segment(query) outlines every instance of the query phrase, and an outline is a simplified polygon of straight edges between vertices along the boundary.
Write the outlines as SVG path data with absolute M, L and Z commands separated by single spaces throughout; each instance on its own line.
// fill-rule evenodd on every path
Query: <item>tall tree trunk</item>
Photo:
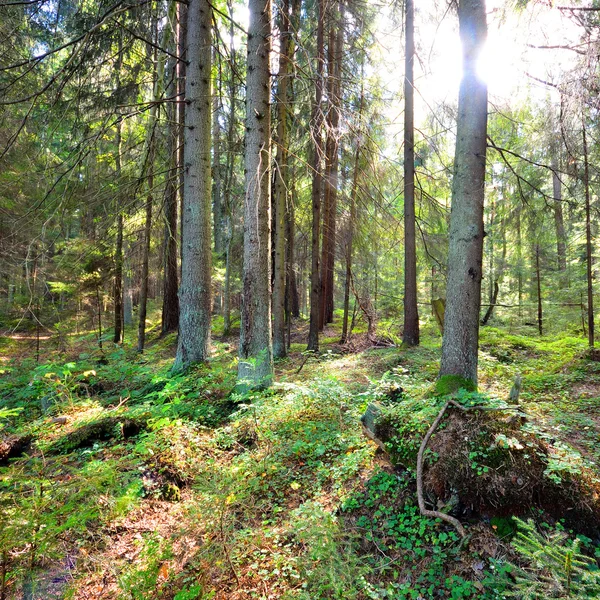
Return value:
M 169 160 L 169 168 L 165 188 L 164 214 L 165 228 L 165 242 L 162 315 L 161 336 L 177 331 L 179 322 L 179 309 L 178 288 L 179 282 L 177 253 L 177 213 L 178 149 L 178 127 L 176 111 L 176 105 L 170 101 L 167 105 L 168 133 L 167 144 Z M 171 78 L 168 96 L 176 95 L 177 64 L 174 60 L 169 71 Z
M 493 288 L 491 292 L 489 306 L 480 324 L 486 326 L 493 314 L 493 312 L 497 303 L 499 292 L 499 287 L 503 277 L 506 263 L 507 242 L 506 241 L 506 222 L 505 218 L 501 218 L 501 232 L 500 234 L 502 242 L 502 253 L 500 263 L 496 266 L 495 273 L 493 280 Z
M 348 330 L 349 308 L 350 295 L 352 278 L 352 258 L 353 244 L 354 228 L 356 217 L 356 200 L 358 185 L 358 172 L 360 153 L 360 143 L 357 143 L 354 165 L 353 181 L 350 202 L 350 211 L 348 227 L 345 262 L 346 263 L 343 315 L 342 332 L 340 343 L 345 344 L 348 340 Z M 362 94 L 361 96 L 361 107 L 362 105 Z
M 156 130 L 158 111 L 158 101 L 163 97 L 165 78 L 165 54 L 158 51 L 158 45 L 154 49 L 154 81 L 152 98 L 153 102 L 150 111 L 146 142 L 147 152 L 145 156 L 145 167 L 148 171 L 147 183 L 148 189 L 146 204 L 146 210 L 140 293 L 139 312 L 138 339 L 137 350 L 142 353 L 145 345 L 147 305 L 149 286 L 149 259 L 151 239 L 152 209 L 154 190 L 154 173 L 157 141 L 156 136 Z M 172 31 L 170 27 L 166 27 L 163 31 L 160 43 L 163 47 L 169 47 L 172 36 Z M 154 32 L 153 39 L 159 45 L 158 20 L 154 15 Z
M 183 215 L 183 203 L 185 172 L 184 162 L 185 136 L 185 132 L 186 90 L 187 52 L 187 28 L 188 8 L 187 3 L 177 2 L 177 27 L 176 31 L 177 37 L 177 53 L 179 58 L 177 64 L 177 115 L 178 137 L 177 157 L 178 173 L 178 202 L 180 215 Z M 183 256 L 183 228 L 181 225 L 179 229 L 180 239 L 180 252 Z
M 242 387 L 260 388 L 270 386 L 273 378 L 273 351 L 271 333 L 271 239 L 270 118 L 270 72 L 271 0 L 249 0 L 248 59 L 246 95 L 246 135 L 245 156 L 246 190 L 244 206 L 244 251 L 240 343 L 239 347 L 238 380 Z
M 541 282 L 540 259 L 540 247 L 538 242 L 535 246 L 535 262 L 536 278 L 537 314 L 539 336 L 543 336 L 543 308 L 542 303 Z
M 593 265 L 591 226 L 590 194 L 589 185 L 589 171 L 588 152 L 585 119 L 582 113 L 582 127 L 584 160 L 584 177 L 585 199 L 586 231 L 586 264 L 587 286 L 588 318 L 588 341 L 589 347 L 593 349 L 595 344 L 594 310 L 593 291 L 593 281 L 592 277 Z
M 518 305 L 518 316 L 520 320 L 522 316 L 523 280 L 523 265 L 522 246 L 521 219 L 522 207 L 520 201 L 515 211 L 516 225 L 516 243 L 517 265 L 517 283 Z
M 124 265 L 123 288 L 123 321 L 124 327 L 131 327 L 133 324 L 133 284 L 131 274 L 131 249 L 129 244 L 127 244 L 124 253 Z M 125 333 L 123 329 L 122 339 L 123 341 Z
M 286 215 L 288 211 L 289 195 L 288 144 L 288 108 L 287 108 L 291 60 L 294 52 L 293 42 L 294 38 L 291 29 L 290 0 L 283 0 L 280 9 L 280 19 L 281 45 L 277 92 L 276 96 L 277 110 L 277 143 L 275 167 L 273 197 L 275 230 L 273 301 L 273 354 L 275 358 L 285 357 L 287 353 L 285 307 L 286 256 Z M 296 6 L 298 2 L 294 2 L 292 6 Z
M 137 352 L 142 353 L 145 346 L 147 307 L 149 275 L 149 259 L 151 240 L 152 210 L 153 200 L 153 183 L 154 141 L 151 141 L 152 149 L 149 155 L 150 170 L 148 178 L 148 185 L 149 189 L 146 201 L 145 210 L 145 221 L 143 237 L 143 247 L 141 277 L 139 308 L 138 341 L 137 344 Z
M 229 336 L 231 332 L 231 310 L 230 306 L 231 282 L 230 284 L 231 276 L 231 258 L 232 234 L 229 232 L 226 244 L 225 263 L 224 288 L 223 307 L 223 318 L 224 322 L 223 335 L 225 337 Z
M 560 284 L 563 288 L 566 284 L 566 273 L 567 269 L 566 260 L 566 237 L 564 223 L 562 204 L 562 187 L 560 178 L 557 173 L 559 165 L 556 155 L 554 155 L 552 161 L 552 166 L 553 190 L 554 202 L 553 207 L 557 246 L 557 264 L 560 275 Z
M 224 184 L 224 205 L 227 216 L 227 232 L 225 264 L 224 296 L 223 301 L 224 337 L 231 334 L 231 300 L 230 296 L 231 290 L 231 256 L 234 233 L 235 218 L 234 218 L 235 206 L 232 199 L 232 191 L 234 178 L 235 156 L 234 147 L 236 97 L 235 59 L 236 55 L 234 37 L 234 25 L 231 20 L 229 32 L 229 42 L 230 68 L 228 97 L 229 95 L 229 114 L 226 147 L 226 170 Z M 233 9 L 230 0 L 228 0 L 228 9 L 231 15 Z
M 312 111 L 311 121 L 312 127 L 313 152 L 311 161 L 312 177 L 312 189 L 311 193 L 312 209 L 312 227 L 311 250 L 312 256 L 311 269 L 310 314 L 309 333 L 307 350 L 317 352 L 319 348 L 320 290 L 320 262 L 319 249 L 321 212 L 322 160 L 323 151 L 322 128 L 323 119 L 322 108 L 324 60 L 324 30 L 325 0 L 318 0 L 317 51 L 317 63 L 315 87 L 315 99 Z
M 477 75 L 477 61 L 485 42 L 487 31 L 485 5 L 484 0 L 459 0 L 459 22 L 463 53 L 463 77 L 460 85 L 449 241 L 447 295 L 440 375 L 458 376 L 477 385 L 479 317 L 481 297 L 483 239 L 484 234 L 483 221 L 487 120 L 487 86 Z
M 123 329 L 123 237 L 123 216 L 120 211 L 117 217 L 117 232 L 116 241 L 115 264 L 114 302 L 114 330 L 113 343 L 118 344 L 122 341 Z
M 358 191 L 358 183 L 359 165 L 361 149 L 362 131 L 362 123 L 364 104 L 364 64 L 361 64 L 361 92 L 358 113 L 358 126 L 354 164 L 351 193 L 350 198 L 350 209 L 347 239 L 345 257 L 346 264 L 343 313 L 342 334 L 340 343 L 345 344 L 348 340 L 349 305 L 352 279 L 352 259 L 354 230 L 356 218 L 356 203 Z
M 173 371 L 183 370 L 194 363 L 206 361 L 210 353 L 211 296 L 211 81 L 212 7 L 208 0 L 189 0 L 187 22 L 187 63 L 185 93 L 186 102 L 184 140 L 184 173 L 182 227 L 182 258 L 181 281 L 179 293 L 180 307 L 180 318 L 178 344 Z
M 123 238 L 124 222 L 121 207 L 117 205 L 117 230 L 115 256 L 114 304 L 114 330 L 113 343 L 118 344 L 122 341 L 123 319 Z M 115 142 L 116 147 L 115 166 L 115 176 L 118 188 L 120 191 L 122 170 L 121 158 L 122 146 L 122 124 L 121 115 L 118 113 L 117 118 Z M 118 94 L 120 90 L 120 75 L 122 64 L 122 33 L 119 37 L 115 87 Z M 120 192 L 116 203 L 120 205 Z
M 213 208 L 214 250 L 216 255 L 221 257 L 224 251 L 223 203 L 221 179 L 221 140 L 220 131 L 221 129 L 219 120 L 220 114 L 220 95 L 215 91 L 213 98 L 213 166 L 212 170 L 213 182 Z M 214 54 L 215 62 L 217 58 L 217 53 L 215 49 Z
M 328 52 L 328 94 L 329 108 L 327 115 L 325 154 L 324 203 L 323 226 L 323 240 L 321 270 L 320 330 L 325 324 L 333 321 L 334 301 L 334 268 L 335 262 L 337 207 L 339 130 L 341 83 L 341 57 L 343 41 L 343 29 L 339 4 L 336 0 L 330 4 Z
M 285 216 L 286 224 L 286 236 L 288 241 L 286 255 L 286 306 L 287 332 L 287 341 L 288 349 L 290 346 L 291 318 L 299 318 L 300 314 L 297 281 L 294 267 L 295 261 L 295 213 L 296 195 L 295 178 L 293 173 L 291 173 L 290 181 L 291 192 Z
M 488 300 L 491 304 L 494 292 L 495 271 L 494 267 L 495 239 L 495 202 L 493 196 L 490 201 L 490 211 L 488 224 L 486 232 L 489 244 L 489 254 L 488 258 L 489 262 L 488 267 Z
M 419 344 L 419 319 L 417 299 L 416 241 L 415 222 L 415 191 L 414 180 L 415 176 L 414 159 L 414 38 L 414 0 L 406 0 L 405 53 L 405 71 L 404 90 L 405 100 L 404 123 L 404 227 L 405 231 L 404 250 L 404 320 L 403 343 L 408 346 L 414 346 Z

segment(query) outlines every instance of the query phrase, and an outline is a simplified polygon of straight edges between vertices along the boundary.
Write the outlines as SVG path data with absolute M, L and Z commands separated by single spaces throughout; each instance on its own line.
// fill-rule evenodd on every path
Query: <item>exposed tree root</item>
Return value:
M 430 510 L 426 508 L 423 492 L 423 470 L 424 454 L 429 440 L 438 427 L 448 407 L 451 406 L 463 411 L 484 410 L 492 410 L 496 411 L 505 410 L 518 409 L 518 406 L 493 407 L 481 405 L 469 407 L 465 407 L 450 398 L 443 406 L 427 432 L 420 446 L 417 458 L 416 476 L 417 482 L 417 493 L 419 509 L 422 515 L 441 519 L 453 525 L 463 539 L 466 535 L 466 531 L 458 519 L 447 514 L 436 510 Z

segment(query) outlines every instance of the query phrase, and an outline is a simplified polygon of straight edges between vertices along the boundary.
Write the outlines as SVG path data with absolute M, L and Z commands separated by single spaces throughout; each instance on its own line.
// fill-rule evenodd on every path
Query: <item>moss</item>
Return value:
M 471 380 L 455 375 L 443 375 L 435 382 L 434 393 L 438 396 L 443 396 L 455 393 L 460 389 L 464 389 L 468 391 L 477 391 L 477 385 Z
M 146 429 L 148 416 L 134 418 L 110 417 L 86 424 L 72 431 L 52 444 L 47 450 L 48 454 L 67 453 L 82 448 L 91 447 L 95 442 L 106 441 L 119 438 L 126 439 L 137 436 L 141 431 Z

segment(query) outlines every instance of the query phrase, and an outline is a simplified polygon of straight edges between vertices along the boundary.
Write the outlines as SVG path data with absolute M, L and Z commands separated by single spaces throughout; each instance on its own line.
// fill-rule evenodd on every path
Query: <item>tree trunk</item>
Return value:
M 212 170 L 213 184 L 213 210 L 214 248 L 215 254 L 221 258 L 224 251 L 223 203 L 221 180 L 221 150 L 220 125 L 219 121 L 220 111 L 220 98 L 216 91 L 213 95 L 213 166 Z M 214 53 L 216 62 L 217 54 L 215 49 Z
M 536 243 L 535 250 L 535 260 L 536 276 L 537 298 L 537 314 L 539 336 L 543 336 L 543 311 L 542 304 L 541 283 L 540 260 L 540 250 L 539 243 Z
M 341 57 L 343 41 L 343 27 L 341 22 L 339 2 L 335 1 L 330 4 L 328 52 L 328 96 L 329 108 L 327 115 L 325 154 L 324 202 L 323 225 L 323 240 L 321 268 L 320 330 L 324 325 L 333 321 L 334 301 L 334 274 L 336 238 L 338 171 L 339 161 L 338 156 L 341 83 Z
M 139 353 L 143 352 L 145 344 L 147 304 L 149 287 L 149 258 L 151 239 L 152 209 L 154 190 L 154 175 L 157 139 L 156 133 L 158 102 L 163 98 L 165 73 L 165 53 L 159 52 L 155 46 L 154 51 L 154 81 L 152 98 L 153 102 L 150 111 L 146 142 L 147 152 L 145 156 L 145 166 L 148 170 L 147 184 L 148 190 L 146 205 L 146 211 L 140 295 L 139 312 L 138 340 L 137 349 Z M 170 47 L 172 29 L 166 26 L 159 43 L 164 47 Z M 154 18 L 154 41 L 159 44 L 158 25 L 158 19 Z
M 188 8 L 187 3 L 177 2 L 177 51 L 179 59 L 177 63 L 177 116 L 178 138 L 177 160 L 178 170 L 178 202 L 180 215 L 183 215 L 183 203 L 185 172 L 184 162 L 185 136 L 185 115 L 187 100 L 186 92 L 187 50 L 187 22 Z M 179 229 L 180 241 L 180 259 L 182 259 L 183 251 L 183 228 L 181 225 Z
M 404 124 L 404 226 L 405 230 L 404 253 L 404 320 L 403 343 L 407 346 L 414 346 L 419 344 L 419 320 L 417 300 L 416 243 L 415 223 L 414 164 L 414 56 L 415 52 L 414 43 L 414 0 L 406 0 L 406 20 L 405 33 L 406 37 L 405 52 L 405 72 L 404 89 L 405 101 Z
M 449 375 L 456 376 L 477 384 L 479 318 L 481 295 L 483 241 L 484 232 L 483 221 L 487 120 L 487 85 L 477 77 L 477 60 L 485 42 L 487 30 L 484 0 L 459 0 L 459 22 L 463 51 L 463 78 L 460 85 L 449 241 L 447 296 L 440 376 Z
M 146 324 L 149 274 L 149 259 L 151 240 L 152 210 L 153 198 L 152 192 L 153 184 L 153 176 L 154 142 L 151 142 L 152 149 L 149 160 L 150 166 L 150 171 L 148 179 L 148 185 L 149 189 L 146 201 L 145 210 L 145 222 L 143 238 L 143 247 L 139 309 L 138 337 L 137 350 L 141 354 L 145 346 Z
M 115 256 L 114 306 L 114 330 L 113 343 L 118 344 L 122 341 L 123 319 L 123 236 L 124 222 L 120 204 L 121 197 L 117 197 L 117 202 L 117 230 Z M 118 188 L 120 190 L 122 170 L 121 158 L 122 144 L 122 124 L 121 115 L 117 114 L 117 120 L 115 142 L 116 147 L 115 166 L 115 176 Z M 119 35 L 118 56 L 116 68 L 116 79 L 115 86 L 118 92 L 120 88 L 120 73 L 122 65 L 122 35 Z
M 184 154 L 183 166 L 184 174 L 182 224 L 182 258 L 181 281 L 179 293 L 180 307 L 180 318 L 178 344 L 173 371 L 183 370 L 194 363 L 206 361 L 210 353 L 211 297 L 211 111 L 212 8 L 208 0 L 189 0 L 187 22 L 187 63 L 185 93 L 186 107 L 185 111 Z
M 587 141 L 585 119 L 582 113 L 582 127 L 584 160 L 584 177 L 585 199 L 586 231 L 586 264 L 587 286 L 588 318 L 588 341 L 589 347 L 593 349 L 595 344 L 594 310 L 593 291 L 593 258 L 592 247 L 590 197 L 589 182 L 589 169 Z
M 223 310 L 223 318 L 224 322 L 223 335 L 225 337 L 229 336 L 231 332 L 231 320 L 230 297 L 231 264 L 231 255 L 232 235 L 230 231 L 228 236 L 226 245 L 225 266 L 224 287 Z
M 563 288 L 566 284 L 566 279 L 565 277 L 567 268 L 566 261 L 566 237 L 564 223 L 562 204 L 562 188 L 561 181 L 557 173 L 558 167 L 558 161 L 555 155 L 552 162 L 553 174 L 553 188 L 554 202 L 553 207 L 557 246 L 557 264 L 560 275 L 560 284 Z
M 177 331 L 179 322 L 178 276 L 177 243 L 177 203 L 178 157 L 177 145 L 178 141 L 178 124 L 176 120 L 176 105 L 170 101 L 167 105 L 168 133 L 167 143 L 169 162 L 169 168 L 165 188 L 164 214 L 165 228 L 165 240 L 162 317 L 161 336 Z M 172 82 L 169 87 L 169 96 L 176 94 L 176 75 L 177 65 L 174 61 L 169 71 Z
M 502 252 L 500 264 L 496 266 L 492 292 L 490 296 L 490 302 L 487 310 L 481 322 L 481 325 L 485 326 L 492 316 L 497 302 L 499 291 L 499 287 L 504 274 L 504 271 L 506 263 L 506 253 L 507 249 L 506 236 L 506 221 L 503 217 L 501 220 L 501 226 Z
M 517 283 L 518 305 L 518 316 L 520 320 L 522 317 L 522 308 L 523 286 L 523 268 L 522 245 L 521 220 L 522 207 L 520 203 L 519 203 L 515 212 L 516 224 L 516 242 L 517 264 Z
M 230 22 L 229 36 L 230 42 L 229 50 L 230 60 L 229 89 L 229 114 L 227 135 L 226 170 L 224 184 L 224 205 L 227 216 L 227 233 L 225 263 L 225 272 L 223 306 L 224 331 L 222 335 L 227 336 L 231 334 L 231 300 L 230 296 L 231 280 L 231 254 L 234 235 L 234 227 L 235 223 L 234 214 L 235 207 L 232 200 L 232 195 L 235 161 L 234 145 L 236 96 L 235 63 L 236 52 L 234 42 L 234 23 Z M 228 3 L 229 11 L 233 10 L 229 1 Z
M 323 120 L 321 103 L 323 94 L 324 48 L 324 28 L 325 0 L 318 0 L 317 51 L 317 63 L 315 87 L 315 101 L 313 106 L 311 119 L 312 127 L 313 152 L 311 161 L 312 177 L 312 190 L 311 194 L 312 208 L 312 229 L 311 250 L 312 256 L 311 271 L 310 314 L 309 333 L 307 350 L 317 352 L 319 348 L 320 286 L 320 264 L 319 247 L 321 211 L 322 159 L 323 152 L 322 125 Z
M 131 248 L 126 248 L 124 255 L 124 266 L 123 289 L 123 321 L 124 327 L 131 327 L 133 324 L 133 284 L 131 276 Z M 122 337 L 123 341 L 125 332 L 123 330 Z
M 263 388 L 271 385 L 273 376 L 273 351 L 271 333 L 271 233 L 270 124 L 270 74 L 271 0 L 249 0 L 248 59 L 246 95 L 246 137 L 245 154 L 246 190 L 244 206 L 244 244 L 243 283 L 238 378 L 242 388 Z
M 359 165 L 362 137 L 362 130 L 357 132 L 356 146 L 350 203 L 350 209 L 345 259 L 346 265 L 343 315 L 342 334 L 340 343 L 345 344 L 348 340 L 349 303 L 350 298 L 352 271 L 352 260 L 354 229 L 356 218 L 356 202 L 358 190 L 358 183 Z M 362 122 L 364 103 L 364 63 L 361 67 L 361 80 L 363 81 L 359 105 L 358 116 L 359 127 L 362 127 Z
M 296 272 L 294 268 L 295 260 L 295 214 L 296 192 L 294 176 L 292 172 L 290 186 L 292 191 L 286 212 L 286 234 L 288 242 L 287 246 L 286 261 L 287 265 L 286 272 L 286 306 L 287 332 L 287 343 L 289 349 L 290 345 L 291 318 L 299 318 L 300 312 Z
M 116 240 L 115 263 L 114 303 L 114 332 L 113 343 L 118 344 L 122 341 L 123 321 L 123 216 L 120 211 L 117 217 L 117 233 Z
M 275 166 L 273 200 L 275 214 L 274 251 L 273 318 L 273 354 L 275 358 L 285 357 L 287 353 L 285 307 L 286 256 L 286 218 L 289 193 L 288 146 L 288 110 L 287 106 L 291 60 L 294 52 L 293 42 L 294 38 L 291 29 L 290 0 L 283 0 L 280 9 L 280 17 L 281 47 L 276 100 L 277 106 L 277 145 Z M 293 8 L 298 3 L 294 1 Z

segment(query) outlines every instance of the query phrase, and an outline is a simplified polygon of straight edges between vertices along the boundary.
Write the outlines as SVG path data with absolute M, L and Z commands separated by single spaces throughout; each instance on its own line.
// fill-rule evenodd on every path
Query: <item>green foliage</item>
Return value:
M 307 600 L 328 598 L 340 600 L 359 599 L 368 587 L 365 577 L 368 572 L 366 564 L 356 552 L 353 546 L 357 543 L 340 527 L 337 518 L 327 511 L 317 502 L 309 501 L 297 508 L 292 515 L 296 540 L 304 546 L 305 550 L 297 564 L 303 588 L 300 598 Z
M 597 561 L 589 556 L 589 549 L 584 553 L 581 546 L 590 542 L 580 536 L 573 539 L 561 529 L 550 530 L 546 532 L 539 532 L 532 520 L 525 521 L 515 519 L 518 529 L 512 545 L 524 562 L 524 566 L 513 566 L 511 573 L 514 583 L 505 593 L 505 597 L 518 598 L 524 600 L 540 600 L 548 598 L 572 598 L 581 600 L 600 597 L 600 572 Z
M 411 469 L 415 467 L 418 450 L 425 434 L 439 411 L 441 405 L 439 400 L 431 398 L 427 399 L 404 398 L 402 401 L 384 409 L 376 422 L 376 433 L 381 439 L 385 439 L 386 447 L 394 463 L 399 464 Z
M 119 577 L 119 587 L 121 591 L 119 598 L 123 600 L 150 600 L 160 595 L 162 569 L 165 562 L 173 556 L 172 550 L 169 544 L 157 534 L 151 534 L 140 542 L 142 548 L 138 559 L 134 565 L 123 570 Z
M 0 408 L 0 431 L 6 426 L 1 421 L 6 420 L 16 416 L 23 410 L 23 407 L 11 408 Z
M 76 463 L 62 457 L 49 460 L 34 457 L 27 462 L 27 471 L 22 467 L 18 470 L 6 468 L 0 470 L 0 546 L 18 558 L 10 566 L 12 577 L 19 581 L 25 573 L 44 561 L 61 558 L 63 551 L 62 547 L 64 536 L 78 536 L 82 543 L 100 520 L 117 517 L 127 511 L 140 498 L 140 487 L 130 471 L 123 469 L 124 465 L 113 459 L 100 460 L 97 449 L 91 449 Z
M 480 567 L 480 579 L 470 580 L 451 571 L 452 564 L 460 559 L 460 540 L 457 532 L 439 527 L 442 522 L 420 515 L 413 492 L 412 481 L 384 471 L 379 471 L 367 482 L 364 492 L 353 496 L 344 502 L 342 508 L 347 517 L 375 551 L 369 562 L 373 569 L 368 577 L 374 583 L 370 598 L 392 598 L 397 600 L 440 597 L 451 598 L 491 598 L 500 585 L 496 585 L 490 564 L 487 568 Z M 401 563 L 397 563 L 393 557 L 398 557 Z M 482 584 L 487 579 L 488 587 Z M 378 576 L 374 577 L 372 572 L 377 572 Z

